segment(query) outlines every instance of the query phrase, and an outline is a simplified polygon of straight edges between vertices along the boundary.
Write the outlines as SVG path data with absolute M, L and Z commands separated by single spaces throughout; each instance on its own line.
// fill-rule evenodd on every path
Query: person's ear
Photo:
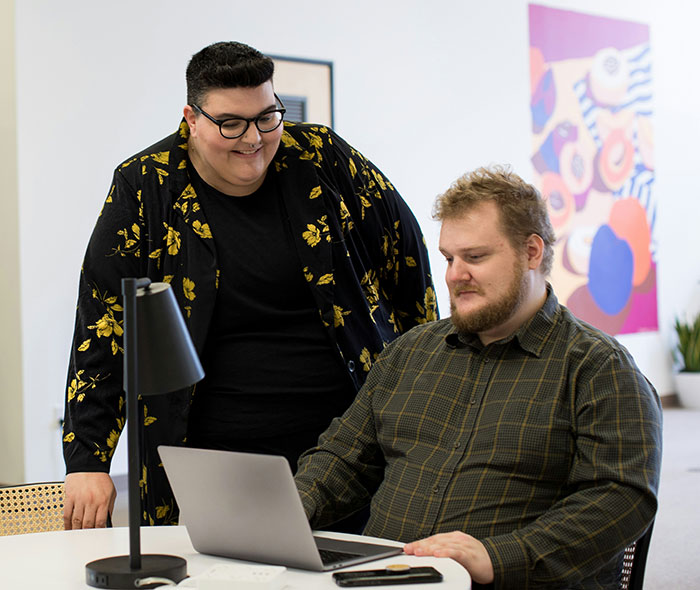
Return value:
M 190 135 L 196 135 L 196 125 L 197 123 L 196 118 L 196 114 L 192 106 L 186 105 L 183 110 L 184 117 L 190 130 Z
M 540 267 L 543 259 L 545 246 L 543 239 L 538 234 L 532 234 L 527 238 L 526 245 L 526 250 L 528 261 L 528 269 L 534 270 Z

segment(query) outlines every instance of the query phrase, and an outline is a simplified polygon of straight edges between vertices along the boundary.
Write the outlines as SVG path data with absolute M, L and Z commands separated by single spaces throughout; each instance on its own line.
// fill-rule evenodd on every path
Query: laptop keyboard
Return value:
M 328 550 L 329 549 L 319 549 L 319 553 L 322 561 L 324 565 L 332 564 L 362 556 L 360 554 L 352 553 Z

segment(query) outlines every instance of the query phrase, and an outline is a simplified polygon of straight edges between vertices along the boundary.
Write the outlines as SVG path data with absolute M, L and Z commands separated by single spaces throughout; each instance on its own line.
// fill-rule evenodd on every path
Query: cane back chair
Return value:
M 649 527 L 645 532 L 637 541 L 626 548 L 624 555 L 619 590 L 642 590 L 648 551 L 654 523 L 652 522 Z
M 29 533 L 63 530 L 63 521 L 64 482 L 50 482 L 12 486 L 0 487 L 0 535 L 13 535 Z

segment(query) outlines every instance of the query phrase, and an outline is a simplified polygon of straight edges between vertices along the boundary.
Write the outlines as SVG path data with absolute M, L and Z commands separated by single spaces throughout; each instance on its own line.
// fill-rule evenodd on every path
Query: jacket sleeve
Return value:
M 601 366 L 596 366 L 593 376 L 587 375 L 577 390 L 576 415 L 571 417 L 577 444 L 566 488 L 571 491 L 533 522 L 511 533 L 482 539 L 493 563 L 497 589 L 542 587 L 565 579 L 570 585 L 595 574 L 601 565 L 619 557 L 625 547 L 641 536 L 653 519 L 656 510 L 661 451 L 661 413 L 658 398 L 644 377 L 623 353 L 615 350 Z
M 382 449 L 377 439 L 372 402 L 374 386 L 381 381 L 383 364 L 381 359 L 374 364 L 367 381 L 360 390 L 353 403 L 342 416 L 334 418 L 327 430 L 320 435 L 317 447 L 307 450 L 300 458 L 295 480 L 305 511 L 312 527 L 317 528 L 326 526 L 359 510 L 369 502 L 383 481 L 386 462 Z
M 415 216 L 393 185 L 376 166 L 336 134 L 331 132 L 336 159 L 334 163 L 339 185 L 344 188 L 345 201 L 368 252 L 373 260 L 379 297 L 388 302 L 393 309 L 395 322 L 399 333 L 403 333 L 415 326 L 438 318 L 437 303 L 425 240 Z
M 68 372 L 63 435 L 63 447 L 67 473 L 79 471 L 109 471 L 111 459 L 125 421 L 125 401 L 123 391 L 123 325 L 121 297 L 121 277 L 140 276 L 143 267 L 141 263 L 141 235 L 142 231 L 140 193 L 131 187 L 121 172 L 116 170 L 112 185 L 89 242 L 80 275 L 76 319 Z

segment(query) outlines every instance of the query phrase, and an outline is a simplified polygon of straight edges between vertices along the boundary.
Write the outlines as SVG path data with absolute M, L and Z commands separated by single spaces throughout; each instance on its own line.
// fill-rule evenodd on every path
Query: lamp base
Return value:
M 137 587 L 136 582 L 141 579 L 150 577 L 165 578 L 177 583 L 187 576 L 187 562 L 180 557 L 165 555 L 150 554 L 141 556 L 141 569 L 132 569 L 130 565 L 130 557 L 126 555 L 106 558 L 93 561 L 86 565 L 86 583 L 90 586 L 101 588 L 120 589 L 151 588 L 162 585 L 162 581 Z

